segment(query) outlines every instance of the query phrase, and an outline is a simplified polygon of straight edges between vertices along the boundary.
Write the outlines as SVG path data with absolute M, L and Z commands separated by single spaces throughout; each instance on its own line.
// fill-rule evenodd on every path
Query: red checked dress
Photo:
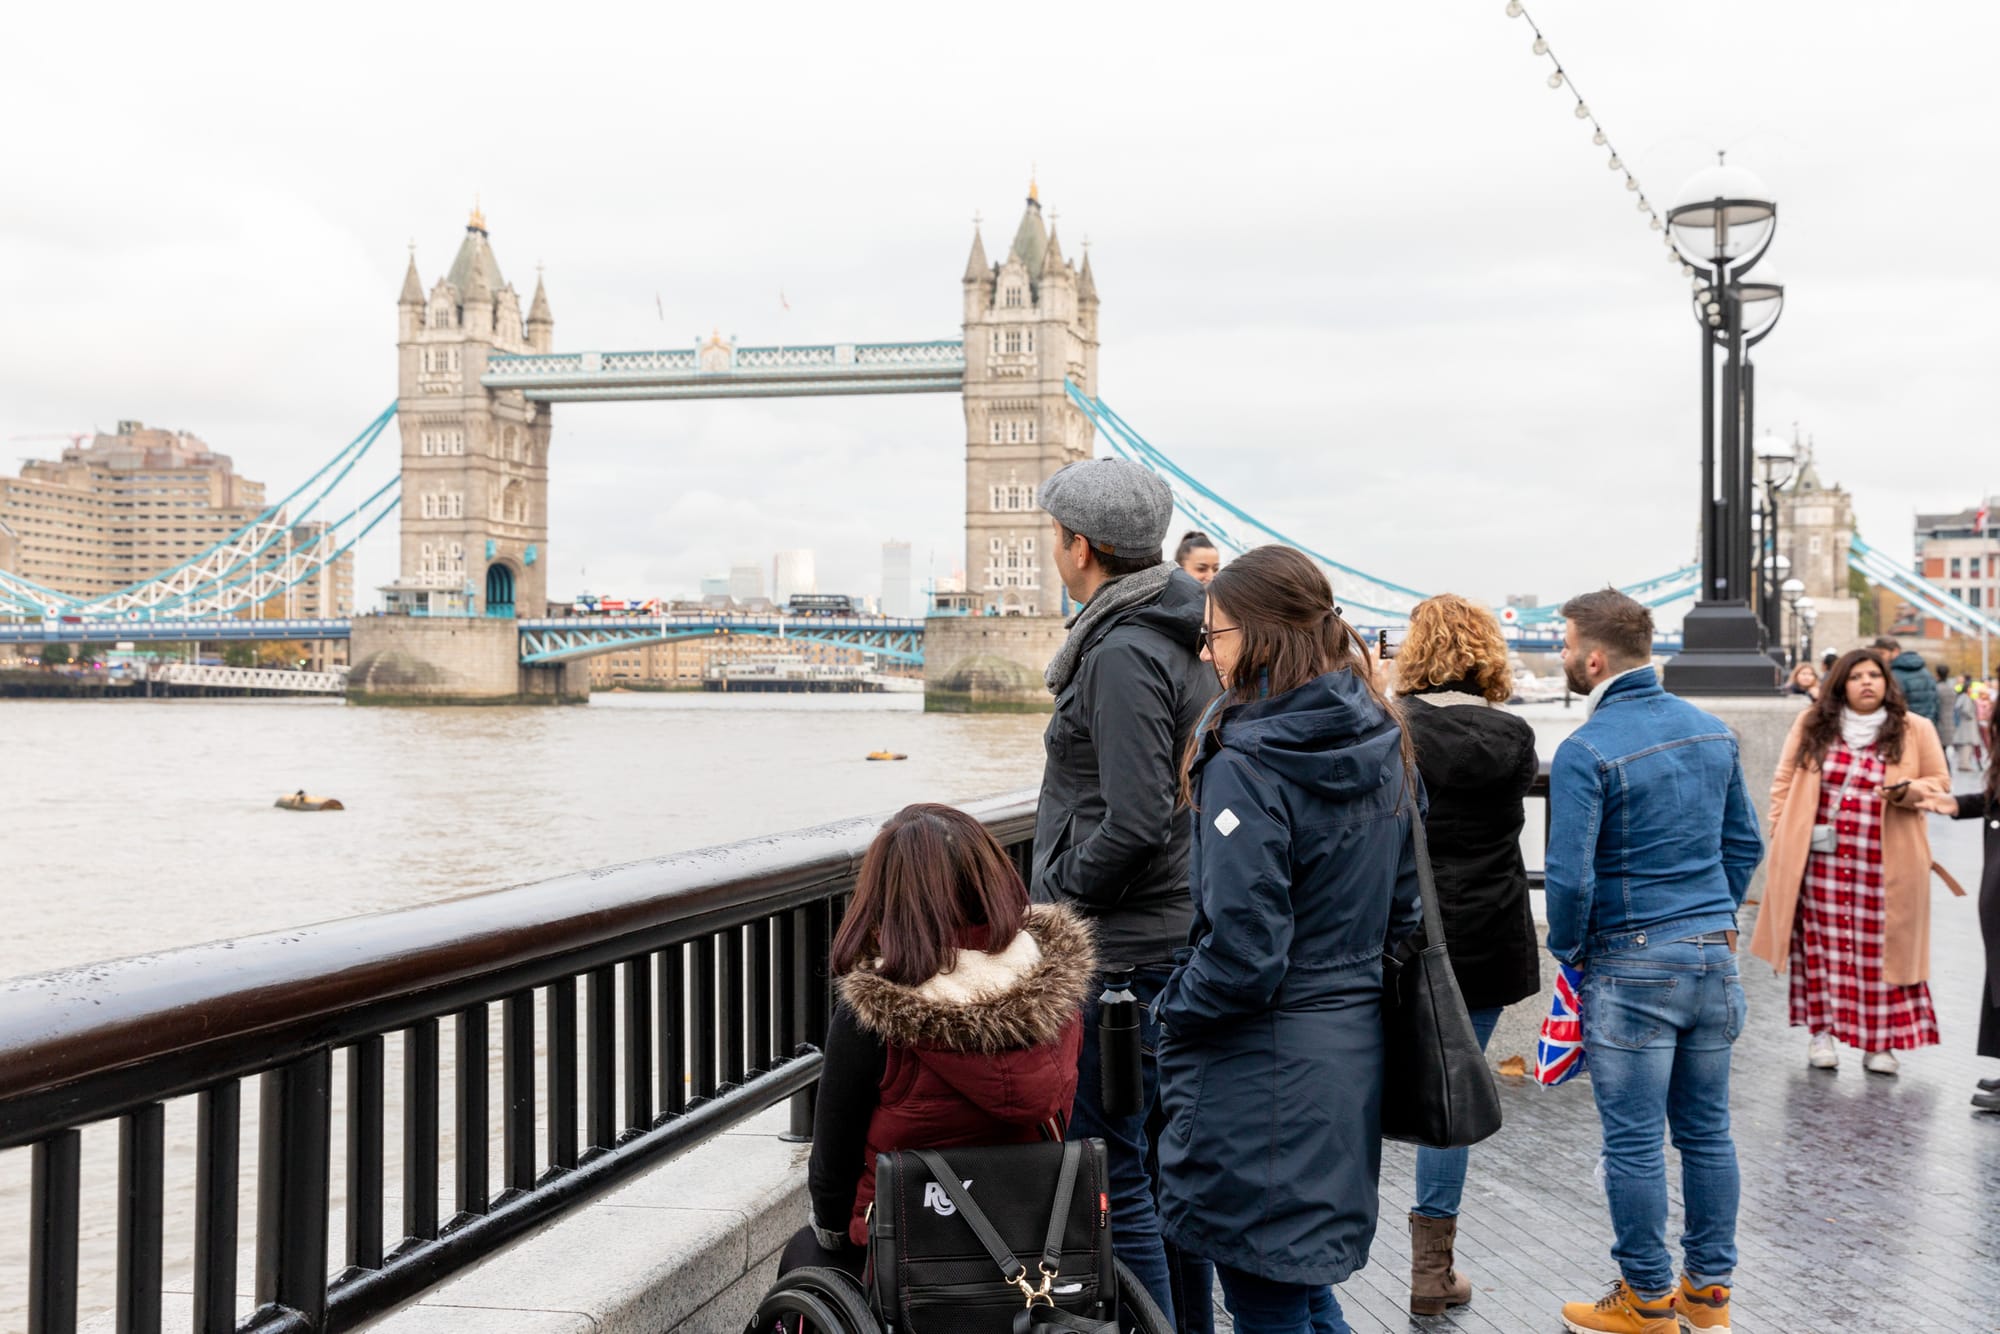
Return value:
M 1837 738 L 1825 756 L 1815 823 L 1835 826 L 1836 851 L 1808 855 L 1790 950 L 1790 1023 L 1832 1033 L 1837 1040 L 1864 1051 L 1906 1049 L 1939 1044 L 1939 1031 L 1927 983 L 1893 987 L 1882 980 L 1885 909 L 1882 834 L 1886 766 L 1872 745 L 1856 751 Z

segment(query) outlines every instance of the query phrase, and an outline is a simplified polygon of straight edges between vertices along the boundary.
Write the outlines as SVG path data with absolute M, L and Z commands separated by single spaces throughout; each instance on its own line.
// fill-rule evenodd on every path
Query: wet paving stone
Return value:
M 1865 1073 L 1858 1053 L 1843 1047 L 1838 1071 L 1810 1071 L 1805 1062 L 1806 1033 L 1786 1025 L 1786 980 L 1747 955 L 1742 968 L 1752 1013 L 1733 1057 L 1732 1113 L 1743 1184 L 1732 1317 L 1735 1334 L 1822 1334 L 2000 1330 L 2000 1116 L 1971 1108 L 1976 1080 L 2000 1075 L 2000 1062 L 1974 1056 L 1983 958 L 1975 905 L 1980 866 L 1979 825 L 1932 820 L 1934 853 L 1971 891 L 1961 900 L 1937 883 L 1933 897 L 1931 985 L 1944 1045 L 1905 1054 L 1896 1078 Z M 1406 1306 L 1414 1150 L 1386 1145 L 1382 1172 L 1381 1225 L 1367 1266 L 1338 1291 L 1355 1331 L 1528 1334 L 1560 1331 L 1562 1302 L 1599 1296 L 1615 1276 L 1608 1211 L 1595 1177 L 1600 1128 L 1585 1082 L 1544 1091 L 1525 1079 L 1502 1079 L 1505 1127 L 1473 1151 L 1460 1221 L 1458 1264 L 1476 1285 L 1472 1305 L 1436 1319 L 1411 1317 Z M 1668 1144 L 1670 1250 L 1682 1227 L 1678 1157 Z

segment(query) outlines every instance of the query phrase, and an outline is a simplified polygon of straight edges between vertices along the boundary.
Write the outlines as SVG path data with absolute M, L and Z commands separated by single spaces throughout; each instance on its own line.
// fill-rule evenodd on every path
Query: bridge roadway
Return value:
M 614 650 L 685 640 L 736 635 L 797 639 L 859 650 L 908 665 L 923 663 L 924 618 L 784 616 L 688 613 L 645 617 L 595 616 L 522 619 L 516 622 L 521 636 L 521 662 L 532 665 L 568 661 Z M 81 619 L 0 621 L 0 645 L 159 643 L 283 640 L 318 641 L 350 639 L 354 622 L 348 618 L 255 620 L 227 618 L 191 619 Z M 1561 629 L 1548 626 L 1506 626 L 1509 647 L 1520 653 L 1554 653 L 1561 647 Z M 1681 650 L 1678 635 L 1658 638 L 1654 652 L 1669 655 Z M 1362 633 L 1372 640 L 1377 631 L 1365 628 Z

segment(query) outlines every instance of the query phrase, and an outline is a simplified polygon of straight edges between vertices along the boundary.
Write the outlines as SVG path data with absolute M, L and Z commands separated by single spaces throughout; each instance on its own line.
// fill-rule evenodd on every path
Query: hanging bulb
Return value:
M 1538 36 L 1534 42 L 1532 48 L 1533 54 L 1540 56 L 1547 55 L 1549 48 L 1546 39 Z
M 1657 216 L 1653 216 L 1650 222 L 1650 229 L 1657 231 L 1662 229 L 1662 224 L 1661 219 Z
M 1505 11 L 1507 16 L 1511 18 L 1516 18 L 1521 16 L 1523 12 L 1523 6 L 1519 0 L 1509 0 Z
M 1637 191 L 1639 188 L 1639 184 L 1636 179 L 1628 175 L 1626 178 L 1626 189 L 1629 191 Z
M 1607 164 L 1608 168 L 1615 171 L 1622 168 L 1622 159 L 1615 153 L 1609 157 Z
M 1651 213 L 1652 207 L 1642 194 L 1637 203 L 1637 211 Z
M 1607 136 L 1600 128 L 1593 134 L 1593 143 L 1597 146 L 1605 146 L 1607 143 Z
M 1585 120 L 1590 118 L 1590 112 L 1585 102 L 1579 101 L 1576 105 L 1574 112 L 1575 117 L 1580 120 Z
M 1564 75 L 1560 69 L 1548 76 L 1548 86 L 1552 89 L 1557 89 L 1561 88 L 1564 82 Z

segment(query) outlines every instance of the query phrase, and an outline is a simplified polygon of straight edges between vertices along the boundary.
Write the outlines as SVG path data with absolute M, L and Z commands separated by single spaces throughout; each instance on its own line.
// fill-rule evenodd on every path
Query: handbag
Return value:
M 1117 1283 L 1112 1255 L 1104 1145 L 1098 1139 L 989 1147 L 894 1151 L 877 1156 L 878 1197 L 870 1216 L 870 1302 L 883 1326 L 900 1334 L 1117 1334 Z
M 1489 1137 L 1500 1128 L 1502 1116 L 1497 1085 L 1478 1041 L 1449 960 L 1424 826 L 1413 802 L 1408 807 L 1423 913 L 1413 954 L 1403 959 L 1385 957 L 1382 1023 L 1385 1042 L 1385 1073 L 1381 1116 L 1383 1137 L 1435 1148 L 1466 1147 Z

